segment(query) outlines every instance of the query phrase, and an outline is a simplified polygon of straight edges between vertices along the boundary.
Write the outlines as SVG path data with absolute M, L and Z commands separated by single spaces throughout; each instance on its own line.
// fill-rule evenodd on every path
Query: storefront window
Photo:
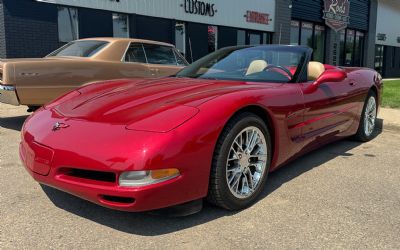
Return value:
M 261 35 L 259 33 L 255 33 L 251 32 L 249 34 L 249 44 L 252 45 L 259 45 L 261 42 Z
M 175 25 L 175 45 L 179 52 L 184 56 L 185 56 L 186 50 L 186 28 L 185 23 L 177 22 Z
M 238 30 L 237 33 L 237 45 L 246 45 L 246 32 L 243 30 Z
M 320 25 L 308 22 L 304 22 L 295 20 L 291 20 L 291 24 L 290 45 L 300 45 L 307 46 L 313 49 L 313 56 L 312 60 L 323 62 L 325 61 L 325 41 L 326 37 L 325 30 L 325 26 Z
M 384 55 L 384 46 L 380 45 L 376 45 L 375 50 L 375 70 L 379 72 L 381 74 L 383 73 L 383 69 Z
M 58 9 L 58 25 L 59 41 L 62 42 L 68 42 L 79 39 L 78 38 L 78 10 L 75 8 L 71 8 L 59 6 Z
M 396 47 L 392 47 L 392 54 L 391 52 L 392 56 L 392 68 L 395 68 L 396 66 Z
M 313 40 L 313 24 L 311 23 L 306 22 L 302 22 L 301 29 L 301 35 L 300 44 L 303 45 L 313 48 Z
M 299 39 L 300 31 L 299 33 L 300 22 L 298 21 L 291 21 L 290 41 L 290 44 L 293 45 L 299 45 Z
M 365 41 L 365 34 L 362 32 L 349 29 L 340 31 L 340 65 L 347 66 L 363 66 L 364 45 Z
M 113 13 L 112 17 L 113 21 L 113 36 L 116 37 L 128 38 L 129 36 L 129 22 L 128 15 L 124 14 L 117 13 Z
M 339 59 L 340 57 L 339 61 L 340 65 L 344 65 L 345 63 L 344 57 L 345 53 L 345 42 L 346 32 L 345 30 L 341 30 L 340 33 L 340 52 Z
M 354 66 L 362 66 L 364 45 L 364 33 L 357 31 L 356 34 L 355 43 L 354 62 Z
M 271 37 L 269 33 L 263 33 L 263 44 L 270 44 L 271 42 Z
M 216 32 L 218 31 L 217 26 L 208 26 L 208 53 L 213 52 L 218 49 L 217 41 L 218 37 L 217 36 L 218 33 Z
M 353 64 L 354 47 L 355 37 L 355 31 L 353 30 L 347 30 L 346 35 L 345 55 L 345 60 L 344 65 L 347 66 L 352 66 Z
M 313 60 L 316 61 L 322 62 L 324 61 L 325 43 L 325 26 L 315 25 L 314 37 L 315 39 Z

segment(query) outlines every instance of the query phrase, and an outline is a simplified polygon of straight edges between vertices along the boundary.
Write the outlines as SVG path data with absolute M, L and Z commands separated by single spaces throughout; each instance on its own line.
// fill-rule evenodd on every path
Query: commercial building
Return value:
M 297 44 L 306 45 L 314 49 L 314 59 L 323 62 L 336 65 L 349 66 L 372 66 L 372 57 L 367 48 L 374 45 L 374 39 L 367 39 L 375 36 L 375 30 L 370 31 L 369 24 L 376 21 L 370 18 L 370 6 L 371 2 L 368 0 L 329 0 L 321 1 L 299 0 L 292 0 L 292 14 L 290 40 L 290 44 Z
M 314 49 L 313 59 L 334 65 L 375 67 L 386 77 L 399 76 L 399 47 L 400 35 L 396 25 L 400 20 L 400 3 L 394 0 L 242 0 L 70 0 L 0 0 L 0 58 L 21 57 L 41 57 L 69 41 L 80 38 L 109 36 L 141 38 L 168 42 L 176 45 L 189 61 L 195 60 L 219 48 L 234 45 L 279 43 L 281 44 L 306 45 Z
M 400 77 L 400 25 L 400 1 L 396 0 L 379 0 L 378 3 L 377 13 L 376 38 L 376 47 L 375 54 L 376 58 L 375 63 L 375 68 L 385 77 Z
M 218 48 L 232 45 L 251 44 L 262 44 L 271 43 L 271 38 L 275 28 L 275 0 L 252 0 L 250 5 L 247 1 L 235 0 L 120 0 L 2 0 L 1 18 L 0 57 L 12 57 L 43 56 L 52 50 L 69 41 L 80 38 L 95 37 L 131 37 L 161 41 L 176 44 L 177 48 L 184 54 L 189 61 L 195 60 Z

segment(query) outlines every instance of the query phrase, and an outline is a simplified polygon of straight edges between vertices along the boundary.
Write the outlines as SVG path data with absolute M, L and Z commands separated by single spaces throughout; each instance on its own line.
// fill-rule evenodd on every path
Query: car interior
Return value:
M 308 81 L 314 81 L 318 79 L 325 71 L 325 67 L 322 63 L 314 61 L 310 61 L 308 65 Z
M 247 76 L 255 73 L 262 72 L 268 65 L 266 61 L 264 60 L 255 60 L 251 62 L 247 70 L 246 75 Z
M 325 67 L 322 63 L 315 61 L 310 61 L 308 65 L 308 81 L 314 81 L 318 79 L 325 71 Z M 247 70 L 246 75 L 246 76 L 257 73 L 262 72 L 268 65 L 268 63 L 264 60 L 255 60 L 250 63 L 250 64 Z

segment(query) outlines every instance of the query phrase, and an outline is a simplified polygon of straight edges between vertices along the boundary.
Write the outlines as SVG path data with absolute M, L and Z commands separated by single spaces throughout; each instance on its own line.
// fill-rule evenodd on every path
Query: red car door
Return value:
M 355 95 L 354 90 L 357 83 L 352 79 L 347 78 L 340 82 L 328 82 L 322 83 L 315 91 L 309 92 L 305 90 L 315 81 L 312 79 L 307 82 L 300 84 L 302 90 L 305 109 L 304 112 L 304 119 L 302 129 L 302 138 L 307 146 L 326 142 L 338 136 L 348 136 L 348 131 L 354 123 L 359 111 L 359 98 Z

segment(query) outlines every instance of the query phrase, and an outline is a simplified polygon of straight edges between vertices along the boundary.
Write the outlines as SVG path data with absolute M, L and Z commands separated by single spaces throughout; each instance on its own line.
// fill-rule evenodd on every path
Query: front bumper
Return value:
M 53 166 L 49 167 L 44 170 L 43 165 L 43 156 L 34 156 L 33 162 L 40 158 L 42 162 L 36 162 L 32 163 L 30 157 L 27 153 L 30 149 L 27 149 L 27 144 L 23 141 L 20 145 L 20 157 L 26 170 L 37 182 L 63 191 L 102 206 L 117 210 L 131 212 L 137 212 L 154 210 L 184 203 L 188 201 L 184 198 L 180 197 L 179 190 L 183 190 L 186 183 L 185 177 L 181 175 L 167 181 L 142 187 L 132 188 L 122 187 L 118 185 L 118 173 L 115 173 L 117 177 L 115 182 L 109 182 L 94 180 L 71 176 L 65 173 L 62 166 Z
M 17 96 L 15 87 L 13 86 L 1 85 L 0 83 L 0 102 L 17 106 L 20 104 Z
M 22 130 L 22 141 L 20 145 L 20 157 L 25 168 L 36 181 L 74 195 L 97 204 L 113 209 L 132 212 L 149 211 L 185 203 L 205 197 L 208 189 L 209 170 L 206 166 L 212 160 L 207 157 L 201 157 L 212 149 L 212 145 L 205 144 L 197 138 L 182 145 L 175 142 L 186 142 L 180 133 L 157 133 L 127 130 L 124 125 L 112 125 L 71 119 L 65 120 L 52 111 L 41 109 L 27 119 Z M 165 169 L 166 168 L 179 168 L 180 175 L 170 180 L 146 186 L 132 188 L 120 186 L 118 182 L 119 175 L 123 172 L 131 171 Z M 56 131 L 51 130 L 56 122 L 64 122 L 69 126 Z M 85 171 L 97 172 L 89 177 Z M 193 162 L 194 158 L 199 159 Z

